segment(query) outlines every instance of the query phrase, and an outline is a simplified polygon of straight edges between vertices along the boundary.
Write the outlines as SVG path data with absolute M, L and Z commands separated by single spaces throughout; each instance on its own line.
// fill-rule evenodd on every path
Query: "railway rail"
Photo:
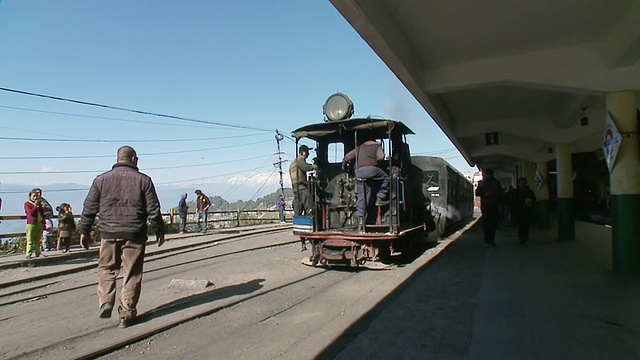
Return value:
M 98 319 L 95 301 L 95 274 L 80 270 L 59 276 L 0 289 L 0 323 L 5 330 L 0 338 L 0 358 L 92 359 L 104 356 L 108 358 L 137 358 L 133 348 L 144 348 L 155 340 L 167 339 L 168 334 L 178 334 L 178 326 L 226 319 L 248 312 L 261 314 L 240 325 L 229 323 L 229 327 L 258 328 L 289 314 L 316 308 L 317 299 L 335 299 L 341 304 L 346 302 L 358 307 L 365 303 L 374 304 L 379 301 L 372 294 L 393 289 L 393 282 L 400 282 L 427 261 L 422 259 L 415 264 L 400 267 L 391 272 L 370 272 L 354 269 L 339 271 L 302 266 L 299 261 L 303 255 L 293 245 L 300 241 L 285 229 L 278 229 L 266 234 L 246 233 L 229 235 L 225 240 L 219 238 L 182 248 L 149 255 L 146 260 L 143 296 L 138 324 L 126 329 L 117 329 L 117 321 Z M 214 288 L 180 290 L 170 289 L 166 284 L 175 277 L 184 278 L 216 279 Z M 325 312 L 325 320 L 333 324 L 346 322 L 339 313 L 331 315 L 334 308 Z M 26 337 L 18 333 L 5 333 L 10 328 L 31 329 Z M 58 335 L 43 336 L 47 331 L 46 322 Z M 72 301 L 74 309 L 62 309 Z M 228 330 L 227 339 L 232 339 L 234 331 Z M 343 300 L 334 297 L 350 294 Z M 44 309 L 55 308 L 53 315 Z M 36 341 L 29 341 L 27 337 L 33 337 Z M 380 285 L 385 277 L 389 280 Z M 353 293 L 354 285 L 359 290 Z
M 297 284 L 313 279 L 327 271 L 322 269 L 313 269 L 311 274 L 295 276 L 289 280 L 262 290 L 257 281 L 246 284 L 258 290 L 237 298 L 231 297 L 223 301 L 204 304 L 194 311 L 187 311 L 183 314 L 166 319 L 160 315 L 174 308 L 179 308 L 193 302 L 193 297 L 177 299 L 140 315 L 140 324 L 125 330 L 115 329 L 116 323 L 89 328 L 85 331 L 48 343 L 43 344 L 19 353 L 0 354 L 1 358 L 31 358 L 43 356 L 52 359 L 58 358 L 77 359 L 92 359 L 111 352 L 179 325 L 262 296 L 286 289 Z M 241 237 L 236 237 L 225 242 L 217 240 L 217 244 L 207 244 L 176 252 L 162 254 L 145 260 L 152 265 L 145 272 L 145 279 L 149 279 L 151 274 L 166 272 L 174 274 L 187 273 L 189 265 L 196 265 L 200 262 L 236 256 L 247 253 L 276 248 L 298 243 L 299 239 L 290 236 L 288 240 L 244 246 L 242 242 L 251 238 L 255 240 L 256 234 L 245 234 Z M 0 294 L 0 298 L 7 299 L 0 304 L 0 309 L 12 305 L 36 306 L 38 301 L 64 294 L 75 297 L 86 296 L 97 284 L 93 281 L 64 289 L 48 290 L 53 285 L 62 281 L 56 280 L 18 290 L 14 290 Z M 204 251 L 203 255 L 163 265 L 161 259 L 167 261 L 169 257 L 193 255 L 197 251 Z M 226 245 L 233 245 L 241 247 L 213 254 L 205 252 L 214 248 L 222 249 Z M 107 341 L 102 340 L 97 343 L 91 340 L 107 332 L 113 332 L 112 337 Z M 349 273 L 335 272 L 335 276 L 341 278 L 354 276 L 356 272 Z M 62 349 L 78 349 L 72 354 Z M 206 291 L 198 296 L 206 297 L 210 293 Z M 33 295 L 32 291 L 46 290 Z M 150 321 L 158 316 L 161 321 Z M 86 275 L 82 274 L 78 277 L 86 279 Z M 5 317 L 0 322 L 8 321 Z
M 275 233 L 289 231 L 286 229 L 276 228 L 258 231 L 251 231 L 197 243 L 185 245 L 148 254 L 145 254 L 145 266 L 148 267 L 150 263 L 178 255 L 186 254 L 231 243 L 250 239 L 265 233 Z M 35 295 L 29 295 L 21 298 L 3 301 L 1 299 L 41 289 L 45 289 L 60 282 L 60 280 L 56 280 L 24 288 L 0 293 L 0 308 L 6 305 L 35 300 L 39 298 L 87 287 L 96 286 L 97 282 L 66 289 L 55 291 L 51 291 Z M 150 269 L 145 269 L 145 274 L 152 273 L 161 270 L 178 267 L 197 262 L 204 261 L 237 254 L 264 249 L 276 246 L 281 246 L 299 242 L 299 240 L 287 241 L 269 244 L 204 256 L 199 258 Z M 81 265 L 60 271 L 49 272 L 25 279 L 19 279 L 2 283 L 0 285 L 0 289 L 57 277 L 65 275 L 78 273 L 88 270 L 95 269 L 97 265 L 97 259 L 88 264 Z M 120 280 L 121 276 L 116 279 Z

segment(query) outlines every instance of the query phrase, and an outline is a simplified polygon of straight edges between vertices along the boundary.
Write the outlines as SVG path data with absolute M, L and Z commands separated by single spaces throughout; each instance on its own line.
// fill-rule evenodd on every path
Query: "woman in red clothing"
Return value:
M 41 251 L 40 240 L 44 227 L 44 223 L 45 217 L 43 205 L 38 198 L 38 193 L 32 190 L 29 194 L 29 201 L 25 202 L 24 209 L 27 217 L 26 236 L 26 250 L 27 258 L 31 258 L 32 252 L 36 257 L 40 256 L 40 249 Z

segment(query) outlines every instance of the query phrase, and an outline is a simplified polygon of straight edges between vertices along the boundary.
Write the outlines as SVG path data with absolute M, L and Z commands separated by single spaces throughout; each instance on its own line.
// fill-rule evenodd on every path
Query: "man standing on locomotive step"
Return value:
M 358 217 L 359 227 L 368 222 L 363 218 L 367 213 L 367 209 L 371 206 L 372 196 L 372 190 L 368 181 L 373 179 L 382 181 L 376 195 L 375 206 L 379 207 L 384 206 L 389 204 L 388 196 L 389 182 L 389 177 L 383 170 L 378 167 L 378 162 L 384 160 L 384 152 L 380 144 L 373 139 L 368 139 L 346 154 L 342 161 L 342 169 L 346 170 L 346 163 L 355 159 L 356 163 L 355 167 L 356 169 L 355 174 L 357 178 L 361 178 L 366 180 L 357 182 L 358 190 L 358 195 L 356 205 L 356 212 Z
M 310 149 L 305 145 L 301 145 L 299 148 L 299 155 L 291 164 L 289 170 L 294 196 L 293 205 L 294 213 L 296 216 L 305 215 L 309 216 L 311 211 L 311 205 L 310 190 L 306 172 L 317 169 L 317 165 L 307 164 L 306 159 L 308 158 Z M 306 245 L 305 240 L 301 240 L 302 247 L 302 251 L 306 250 Z
M 500 182 L 494 177 L 494 173 L 492 169 L 483 169 L 483 179 L 478 185 L 475 195 L 481 197 L 481 208 L 484 233 L 484 238 L 485 246 L 495 246 L 495 234 L 498 226 L 500 214 L 500 207 L 503 191 Z
M 100 318 L 110 318 L 116 298 L 116 279 L 122 265 L 123 280 L 118 309 L 120 318 L 119 327 L 125 328 L 135 323 L 137 314 L 136 307 L 140 296 L 145 248 L 147 237 L 147 221 L 155 232 L 158 246 L 164 244 L 164 224 L 155 187 L 150 177 L 139 172 L 137 165 L 138 160 L 135 150 L 128 146 L 123 146 L 118 149 L 117 162 L 110 170 L 96 177 L 93 182 L 84 203 L 79 229 L 81 236 L 81 243 L 86 244 L 91 243 L 91 227 L 98 213 L 99 221 L 98 227 L 101 239 L 98 266 L 98 284 L 97 291 L 100 307 Z

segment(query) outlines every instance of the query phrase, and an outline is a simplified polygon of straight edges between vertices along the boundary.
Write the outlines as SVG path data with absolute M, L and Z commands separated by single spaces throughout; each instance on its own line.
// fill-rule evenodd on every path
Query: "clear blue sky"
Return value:
M 160 1 L 0 0 L 0 87 L 227 124 L 271 130 L 278 129 L 287 136 L 297 127 L 322 120 L 322 103 L 336 90 L 348 94 L 355 103 L 355 116 L 383 116 L 405 122 L 417 135 L 410 138 L 412 153 L 443 156 L 462 172 L 470 168 L 445 136 L 398 80 L 328 1 Z M 118 146 L 131 144 L 140 154 L 140 170 L 152 176 L 157 186 L 178 185 L 197 187 L 201 184 L 218 183 L 217 192 L 245 180 L 255 187 L 261 185 L 273 171 L 275 144 L 273 132 L 230 128 L 134 114 L 9 93 L 0 91 L 0 137 L 17 137 L 42 139 L 23 141 L 0 139 L 0 196 L 5 184 L 37 184 L 46 189 L 48 184 L 67 182 L 88 185 L 97 174 L 112 167 Z M 42 159 L 43 156 L 69 156 L 73 155 L 101 156 L 84 159 Z M 277 189 L 277 176 L 272 176 L 262 193 L 269 193 Z M 288 160 L 294 155 L 294 143 L 286 140 L 284 149 Z M 51 142 L 44 139 L 91 140 L 117 140 L 113 142 L 81 141 Z M 38 159 L 6 159 L 31 155 Z M 8 172 L 37 172 L 33 174 L 12 174 Z M 179 154 L 156 154 L 182 150 Z M 184 141 L 162 142 L 167 139 Z

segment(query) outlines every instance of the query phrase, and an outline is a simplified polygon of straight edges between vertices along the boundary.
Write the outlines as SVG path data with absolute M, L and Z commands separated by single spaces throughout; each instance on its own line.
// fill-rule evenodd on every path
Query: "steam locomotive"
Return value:
M 354 267 L 391 262 L 391 256 L 409 250 L 414 242 L 423 239 L 426 232 L 433 231 L 435 225 L 429 201 L 422 190 L 423 171 L 412 163 L 406 137 L 415 133 L 400 121 L 376 118 L 353 118 L 353 103 L 345 94 L 337 93 L 329 97 L 322 108 L 326 121 L 301 127 L 292 132 L 297 148 L 301 139 L 314 143 L 316 171 L 308 178 L 311 197 L 311 209 L 308 215 L 295 215 L 293 222 L 293 233 L 311 244 L 312 253 L 306 264 L 314 266 L 344 265 Z M 381 184 L 381 179 L 363 179 L 356 176 L 355 163 L 343 170 L 342 161 L 345 155 L 365 140 L 375 140 L 382 146 L 385 156 L 377 165 L 389 176 L 388 203 L 380 206 L 374 201 L 376 190 Z M 359 218 L 356 214 L 356 203 L 359 196 L 364 197 L 362 189 L 365 182 L 372 190 L 372 198 L 364 199 L 365 215 Z

